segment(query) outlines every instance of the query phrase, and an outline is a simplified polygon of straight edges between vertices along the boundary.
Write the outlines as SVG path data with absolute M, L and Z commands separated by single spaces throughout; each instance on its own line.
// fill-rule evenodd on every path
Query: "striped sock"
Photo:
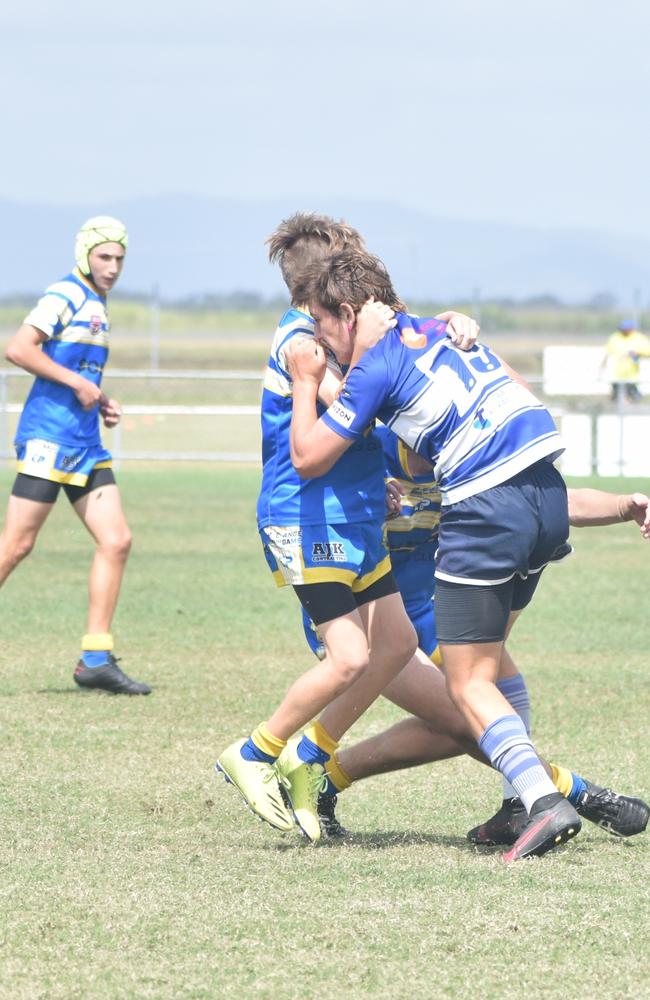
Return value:
M 531 718 L 529 694 L 525 680 L 521 672 L 511 677 L 496 681 L 496 686 L 523 721 L 528 735 L 531 736 Z M 509 799 L 515 797 L 516 793 L 509 781 L 504 776 L 502 780 L 503 788 L 503 799 Z
M 527 735 L 523 721 L 516 715 L 499 717 L 487 727 L 479 741 L 479 747 L 492 763 L 509 781 L 528 812 L 535 801 L 543 796 L 556 793 L 556 788 L 547 775 Z

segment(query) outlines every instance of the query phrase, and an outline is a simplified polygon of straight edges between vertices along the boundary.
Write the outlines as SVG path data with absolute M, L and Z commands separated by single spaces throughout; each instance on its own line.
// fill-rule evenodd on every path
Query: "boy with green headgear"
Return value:
M 100 386 L 109 351 L 109 326 L 106 297 L 121 274 L 128 240 L 127 230 L 119 220 L 105 216 L 90 218 L 78 231 L 75 248 L 76 268 L 64 278 L 49 287 L 9 342 L 5 358 L 36 377 L 20 417 L 15 439 L 18 472 L 9 501 L 0 546 L 0 585 L 30 551 L 62 487 L 75 511 L 95 541 L 95 553 L 90 572 L 88 618 L 74 679 L 79 686 L 132 695 L 150 693 L 150 686 L 130 679 L 120 668 L 114 655 L 111 625 L 131 544 L 131 534 L 122 509 L 109 452 L 102 446 L 99 424 L 100 414 L 106 427 L 116 426 L 122 413 L 118 403 L 105 395 Z

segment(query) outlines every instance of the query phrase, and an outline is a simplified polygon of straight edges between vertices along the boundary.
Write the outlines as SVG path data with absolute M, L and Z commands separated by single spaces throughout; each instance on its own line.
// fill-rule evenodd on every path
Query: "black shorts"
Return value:
M 331 581 L 320 583 L 295 585 L 294 590 L 306 612 L 316 626 L 348 614 L 367 603 L 398 592 L 398 588 L 392 572 L 390 571 L 363 590 L 353 592 L 348 585 Z
M 535 573 L 524 579 L 516 576 L 500 584 L 490 585 L 457 584 L 442 580 L 436 581 L 435 602 L 436 631 L 439 642 L 449 644 L 467 644 L 499 642 L 504 640 L 511 611 L 522 611 L 530 602 L 541 577 L 541 573 Z
M 100 487 L 116 483 L 112 468 L 104 467 L 92 470 L 85 486 L 74 486 L 20 473 L 16 477 L 11 493 L 15 496 L 43 503 L 55 503 L 62 487 L 72 505 L 83 497 Z

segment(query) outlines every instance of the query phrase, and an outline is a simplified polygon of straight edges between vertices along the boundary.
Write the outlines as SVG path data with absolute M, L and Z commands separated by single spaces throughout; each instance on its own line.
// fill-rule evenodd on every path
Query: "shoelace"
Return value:
M 309 769 L 309 794 L 317 807 L 318 796 L 326 791 L 328 786 L 328 780 L 326 772 L 323 769 L 320 773 L 312 765 Z
M 290 783 L 288 779 L 284 774 L 277 766 L 277 762 L 269 773 L 262 780 L 267 781 L 271 780 L 271 777 L 275 777 L 280 787 L 286 790 L 290 789 Z

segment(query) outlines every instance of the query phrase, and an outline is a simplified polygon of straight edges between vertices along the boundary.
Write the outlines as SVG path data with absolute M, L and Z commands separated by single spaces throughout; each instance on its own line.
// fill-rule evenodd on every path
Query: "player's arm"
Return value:
M 83 408 L 89 410 L 105 398 L 99 387 L 75 372 L 57 363 L 41 350 L 41 345 L 48 339 L 43 332 L 27 324 L 23 324 L 10 340 L 4 355 L 8 361 L 33 375 L 67 386 L 74 392 Z
M 305 338 L 295 338 L 287 355 L 293 386 L 293 398 L 290 442 L 292 463 L 300 476 L 305 479 L 320 476 L 326 473 L 354 441 L 337 434 L 318 419 L 316 404 L 319 389 L 326 367 L 325 349 L 316 341 Z
M 578 527 L 607 525 L 631 521 L 636 522 L 644 538 L 650 539 L 650 497 L 638 492 L 625 495 L 615 494 L 588 488 L 568 489 L 569 515 L 571 525 Z

